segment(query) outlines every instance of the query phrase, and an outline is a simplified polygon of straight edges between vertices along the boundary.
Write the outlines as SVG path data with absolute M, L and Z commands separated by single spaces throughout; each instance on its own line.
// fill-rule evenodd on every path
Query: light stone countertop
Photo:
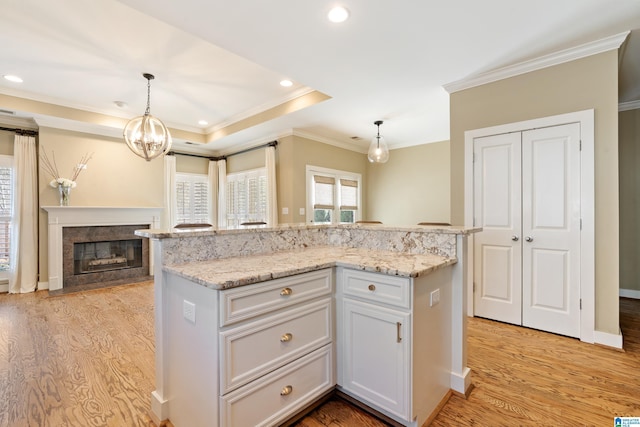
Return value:
M 456 263 L 457 259 L 428 254 L 413 254 L 358 248 L 336 247 L 317 247 L 301 250 L 219 259 L 164 266 L 164 270 L 182 277 L 209 288 L 219 290 L 242 286 L 331 267 L 339 266 L 403 277 L 416 277 L 428 274 L 436 269 Z

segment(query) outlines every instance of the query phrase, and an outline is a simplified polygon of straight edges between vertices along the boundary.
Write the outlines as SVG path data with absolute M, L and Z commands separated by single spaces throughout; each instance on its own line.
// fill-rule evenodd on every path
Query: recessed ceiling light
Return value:
M 342 6 L 338 6 L 333 8 L 329 11 L 329 12 L 327 16 L 330 21 L 336 23 L 340 23 L 346 21 L 349 17 L 349 10 Z
M 280 85 L 284 87 L 291 87 L 293 84 L 293 82 L 285 79 L 285 80 L 280 81 Z
M 17 83 L 22 83 L 23 81 L 23 79 L 18 76 L 14 75 L 5 75 L 3 76 L 6 80 Z
M 117 107 L 122 108 L 127 108 L 128 106 L 128 104 L 126 102 L 122 101 L 114 101 L 114 103 Z
M 208 125 L 208 122 L 205 120 L 200 120 L 199 119 L 198 124 L 204 126 Z

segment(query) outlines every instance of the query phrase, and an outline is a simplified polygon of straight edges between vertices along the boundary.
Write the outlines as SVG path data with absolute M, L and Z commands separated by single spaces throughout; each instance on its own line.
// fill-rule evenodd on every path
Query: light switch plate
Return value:
M 299 208 L 299 215 L 305 215 L 305 208 Z
M 438 288 L 430 293 L 430 305 L 431 307 L 439 303 L 440 301 L 440 289 Z
M 189 301 L 185 300 L 183 300 L 183 317 L 187 320 L 195 324 L 196 319 L 195 318 L 195 312 L 196 308 L 195 304 Z
M 288 215 L 289 213 L 288 207 L 283 207 L 282 210 L 282 214 L 284 215 Z

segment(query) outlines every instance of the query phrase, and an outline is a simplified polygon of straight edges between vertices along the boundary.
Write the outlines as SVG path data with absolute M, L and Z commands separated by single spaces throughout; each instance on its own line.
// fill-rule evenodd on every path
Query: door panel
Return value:
M 514 133 L 474 139 L 474 225 L 483 227 L 483 231 L 474 235 L 474 281 L 476 288 L 474 295 L 474 310 L 476 315 L 510 323 L 521 324 L 521 243 L 520 239 L 521 223 L 521 133 Z
M 522 173 L 522 233 L 524 237 L 522 252 L 522 317 L 524 326 L 575 337 L 580 336 L 580 287 L 579 283 L 580 235 L 580 124 L 570 124 L 523 132 Z

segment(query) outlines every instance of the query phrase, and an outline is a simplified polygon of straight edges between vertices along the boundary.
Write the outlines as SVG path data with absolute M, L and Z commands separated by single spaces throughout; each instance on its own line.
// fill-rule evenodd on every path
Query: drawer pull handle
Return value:
M 292 294 L 292 289 L 287 287 L 287 288 L 282 289 L 280 293 L 281 296 L 288 296 Z
M 397 322 L 397 343 L 401 343 L 402 341 L 401 333 L 401 329 L 402 325 L 401 322 Z
M 371 292 L 375 291 L 376 288 L 374 284 L 369 284 L 368 287 L 369 291 L 373 291 Z
M 288 342 L 292 340 L 293 336 L 291 333 L 285 333 L 285 334 L 281 336 L 280 341 L 284 343 L 284 342 Z
M 281 396 L 286 396 L 292 393 L 293 389 L 294 388 L 290 385 L 286 385 L 288 386 L 283 387 L 280 393 Z

